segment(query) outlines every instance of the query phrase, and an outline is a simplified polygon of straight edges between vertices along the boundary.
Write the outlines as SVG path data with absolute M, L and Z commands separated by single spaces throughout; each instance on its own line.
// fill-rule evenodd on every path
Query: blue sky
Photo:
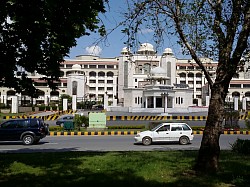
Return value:
M 106 41 L 98 43 L 98 47 L 94 47 L 95 50 L 99 49 L 99 56 L 106 58 L 111 57 L 118 57 L 123 47 L 127 47 L 123 43 L 126 42 L 126 38 L 123 33 L 121 33 L 122 28 L 120 27 L 109 34 Z M 126 11 L 126 0 L 109 0 L 109 5 L 110 7 L 104 15 L 101 15 L 101 17 L 107 30 L 108 31 L 114 28 L 117 24 L 123 20 L 121 13 Z M 77 46 L 72 48 L 69 54 L 69 59 L 74 59 L 78 55 L 88 54 L 89 53 L 88 49 L 92 49 L 91 46 L 93 46 L 96 41 L 101 37 L 97 34 L 92 33 L 90 36 L 86 36 L 82 37 L 77 40 Z M 164 42 L 162 49 L 159 49 L 159 55 L 166 48 L 171 48 L 176 56 L 179 58 L 183 58 L 180 47 L 173 38 L 165 37 Z M 152 34 L 149 30 L 145 30 L 144 34 L 140 36 L 140 42 L 147 42 L 153 44 L 152 39 Z

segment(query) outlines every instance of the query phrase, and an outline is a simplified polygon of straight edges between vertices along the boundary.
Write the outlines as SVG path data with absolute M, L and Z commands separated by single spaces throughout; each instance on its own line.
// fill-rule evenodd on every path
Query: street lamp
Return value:
M 164 114 L 166 111 L 166 107 L 165 104 L 166 106 L 166 102 L 165 98 L 167 97 L 167 101 L 168 103 L 168 99 L 169 93 L 167 92 L 168 93 L 163 92 L 165 93 L 161 93 L 161 95 L 164 99 Z

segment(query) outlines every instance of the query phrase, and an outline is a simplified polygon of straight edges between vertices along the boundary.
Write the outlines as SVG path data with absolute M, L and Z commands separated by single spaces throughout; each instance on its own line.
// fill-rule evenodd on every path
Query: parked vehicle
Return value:
M 149 145 L 154 142 L 178 142 L 182 145 L 189 144 L 192 139 L 193 141 L 193 133 L 191 128 L 188 124 L 184 123 L 162 123 L 157 126 L 151 130 L 144 131 L 140 133 L 139 133 L 134 137 L 135 143 L 141 143 L 145 145 Z
M 48 125 L 44 123 L 45 122 L 41 119 L 33 119 L 30 118 L 26 119 L 18 119 L 8 120 L 0 124 L 0 141 L 20 141 L 20 140 L 26 145 L 37 144 L 42 138 L 47 137 L 45 136 L 49 134 L 49 129 Z
M 57 125 L 62 126 L 60 127 L 64 127 L 64 123 L 67 122 L 73 122 L 74 120 L 74 115 L 72 114 L 65 114 L 67 115 L 63 115 L 57 119 L 56 124 Z

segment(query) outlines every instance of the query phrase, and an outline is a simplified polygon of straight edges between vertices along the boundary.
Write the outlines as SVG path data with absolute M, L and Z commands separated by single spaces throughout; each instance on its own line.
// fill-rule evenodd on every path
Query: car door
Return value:
M 171 125 L 171 129 L 169 133 L 169 140 L 172 141 L 179 141 L 179 139 L 182 135 L 183 134 L 183 130 L 181 125 Z
M 155 131 L 153 133 L 153 141 L 163 141 L 161 142 L 165 141 L 169 141 L 169 135 L 170 129 L 170 125 L 166 124 L 164 125 L 163 125 Z
M 10 120 L 8 121 L 7 121 L 1 124 L 0 131 L 0 140 L 5 141 L 12 140 L 16 140 L 16 132 L 17 134 L 16 130 L 17 122 L 16 120 Z

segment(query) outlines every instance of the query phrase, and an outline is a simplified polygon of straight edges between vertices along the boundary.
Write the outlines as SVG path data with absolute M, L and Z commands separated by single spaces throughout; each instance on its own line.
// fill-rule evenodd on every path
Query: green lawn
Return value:
M 229 151 L 222 151 L 220 160 L 221 166 L 221 171 L 216 175 L 207 175 L 205 176 L 197 175 L 191 170 L 197 155 L 197 151 L 174 151 L 160 152 L 156 151 L 154 152 L 110 152 L 106 153 L 88 152 L 45 153 L 0 154 L 0 186 L 26 186 L 24 187 L 33 186 L 70 186 L 74 187 L 79 186 L 115 186 L 120 187 L 125 186 L 129 187 L 134 186 L 138 187 L 142 186 L 149 187 L 153 186 L 158 187 L 164 186 L 173 187 L 177 186 L 194 187 L 230 187 L 234 186 L 241 187 L 245 187 L 250 184 L 250 156 L 241 156 Z

